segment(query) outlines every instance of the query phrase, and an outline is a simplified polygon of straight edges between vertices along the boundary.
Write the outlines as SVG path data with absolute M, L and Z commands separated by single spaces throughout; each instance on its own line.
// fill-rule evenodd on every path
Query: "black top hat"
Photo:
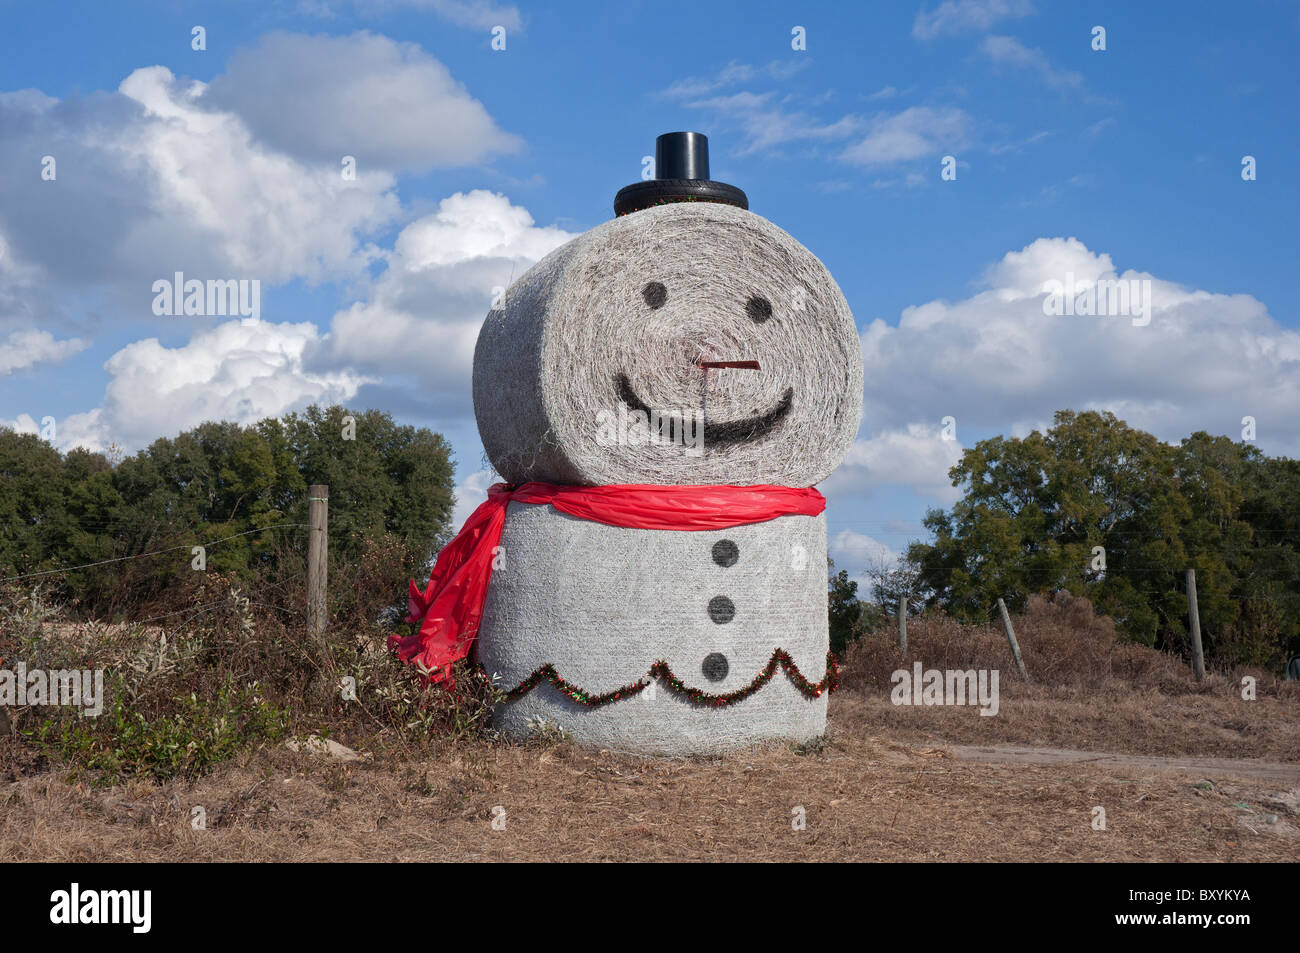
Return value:
M 615 195 L 614 210 L 617 217 L 658 205 L 679 202 L 710 202 L 727 204 L 748 210 L 747 196 L 740 188 L 709 179 L 708 142 L 706 135 L 694 132 L 675 132 L 659 135 L 656 141 L 655 178 L 624 187 Z

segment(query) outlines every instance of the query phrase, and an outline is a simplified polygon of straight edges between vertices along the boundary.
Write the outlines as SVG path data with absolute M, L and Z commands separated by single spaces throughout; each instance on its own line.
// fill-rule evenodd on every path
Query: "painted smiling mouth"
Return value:
M 731 421 L 715 422 L 705 419 L 703 431 L 703 441 L 706 446 L 717 446 L 749 442 L 764 438 L 788 415 L 792 405 L 793 387 L 787 389 L 778 403 L 767 412 L 749 417 Z M 635 392 L 626 374 L 620 372 L 615 381 L 618 397 L 630 410 L 639 411 L 646 414 L 648 418 L 653 418 L 653 411 Z

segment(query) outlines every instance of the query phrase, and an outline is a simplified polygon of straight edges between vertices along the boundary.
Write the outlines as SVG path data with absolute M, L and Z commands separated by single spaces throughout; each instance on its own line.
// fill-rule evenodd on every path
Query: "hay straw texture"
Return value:
M 601 225 L 549 254 L 509 289 L 502 308 L 488 313 L 476 346 L 473 385 L 475 412 L 484 446 L 497 471 L 511 483 L 811 486 L 839 465 L 859 428 L 863 383 L 859 337 L 843 295 L 821 262 L 785 232 L 749 211 L 718 204 L 686 203 L 650 208 Z M 779 647 L 789 653 L 805 678 L 819 683 L 827 672 L 826 533 L 824 517 L 790 516 L 715 532 L 627 529 L 576 519 L 546 506 L 511 503 L 478 637 L 478 659 L 509 690 L 547 663 L 568 683 L 594 696 L 644 678 L 660 659 L 688 686 L 717 695 L 748 687 Z M 662 686 L 594 709 L 579 705 L 546 682 L 496 709 L 495 723 L 506 735 L 527 736 L 538 716 L 567 730 L 578 742 L 618 750 L 671 755 L 716 752 L 770 738 L 807 740 L 826 730 L 826 696 L 808 699 L 781 670 L 762 689 L 727 708 L 699 706 Z M 689 431 L 657 428 L 612 426 L 633 416 L 632 411 L 685 419 Z M 759 367 L 704 367 L 710 361 L 756 361 Z M 726 539 L 736 559 L 718 559 L 713 547 Z M 720 598 L 735 609 L 730 615 L 709 610 Z
M 574 518 L 548 507 L 511 503 L 501 544 L 504 563 L 493 574 L 478 640 L 478 658 L 502 688 L 512 688 L 543 664 L 552 663 L 563 678 L 592 694 L 612 691 L 643 676 L 662 658 L 686 685 L 717 695 L 743 688 L 762 670 L 776 648 L 786 649 L 807 679 L 820 682 L 827 668 L 826 537 L 824 517 L 790 516 L 718 531 L 680 532 L 623 529 Z M 528 736 L 529 720 L 539 716 L 564 728 L 580 743 L 616 750 L 666 755 L 718 752 L 769 738 L 809 739 L 825 732 L 827 696 L 808 700 L 780 670 L 752 696 L 724 709 L 695 706 L 662 686 L 598 708 L 583 708 L 543 681 L 527 695 L 498 707 L 493 723 L 508 736 Z M 704 673 L 704 660 L 715 652 L 726 658 L 727 677 L 714 682 Z M 708 606 L 717 595 L 731 599 L 735 610 L 729 622 L 714 621 Z M 715 559 L 714 546 L 724 539 L 734 544 L 734 561 Z
M 602 224 L 549 254 L 507 290 L 503 307 L 490 312 L 480 332 L 474 357 L 473 396 L 479 430 L 490 461 L 507 481 L 594 485 L 622 483 L 813 486 L 841 462 L 859 427 L 863 386 L 860 345 L 852 315 L 837 285 L 819 260 L 784 231 L 751 212 L 719 204 L 683 203 L 648 209 Z M 602 440 L 601 428 L 628 403 L 621 379 L 643 406 L 703 423 L 703 444 L 688 451 L 678 440 Z M 760 369 L 702 368 L 699 361 L 757 360 Z M 761 433 L 756 423 L 776 417 Z

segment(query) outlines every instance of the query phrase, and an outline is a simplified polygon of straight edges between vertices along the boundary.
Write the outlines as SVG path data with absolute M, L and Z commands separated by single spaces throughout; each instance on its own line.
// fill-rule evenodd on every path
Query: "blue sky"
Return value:
M 710 135 L 713 177 L 745 188 L 752 207 L 821 256 L 843 289 L 862 334 L 867 378 L 863 429 L 846 465 L 826 483 L 833 556 L 850 570 L 905 547 L 926 507 L 952 502 L 944 471 L 975 439 L 1044 426 L 1058 408 L 1106 408 L 1170 441 L 1199 428 L 1240 437 L 1242 416 L 1255 416 L 1263 450 L 1300 456 L 1300 320 L 1294 292 L 1300 202 L 1296 185 L 1299 3 L 1281 0 L 1211 5 L 952 0 L 916 4 L 640 3 L 491 4 L 462 0 L 318 0 L 306 3 L 0 4 L 0 422 L 26 430 L 53 416 L 57 445 L 138 446 L 212 416 L 250 420 L 326 400 L 389 410 L 400 420 L 445 431 L 457 451 L 463 515 L 487 482 L 469 403 L 469 349 L 493 287 L 516 277 L 553 246 L 610 218 L 614 192 L 637 179 L 657 133 L 690 128 Z M 254 329 L 220 316 L 154 316 L 151 283 L 180 269 L 190 276 L 260 279 L 262 322 Z M 1066 274 L 1150 280 L 1153 318 L 1043 316 L 1042 287 Z M 357 180 L 340 182 L 340 156 L 357 157 Z M 943 156 L 956 157 L 957 180 L 940 180 Z M 792 27 L 805 27 L 807 50 L 791 49 Z M 941 438 L 942 417 L 956 418 L 956 441 Z M 505 27 L 506 50 L 491 49 L 492 27 Z M 54 181 L 40 178 L 44 155 L 58 163 Z M 205 28 L 206 50 L 191 49 L 193 26 Z M 1257 179 L 1242 180 L 1245 155 L 1256 158 Z M 1092 50 L 1094 26 L 1105 27 L 1106 50 Z

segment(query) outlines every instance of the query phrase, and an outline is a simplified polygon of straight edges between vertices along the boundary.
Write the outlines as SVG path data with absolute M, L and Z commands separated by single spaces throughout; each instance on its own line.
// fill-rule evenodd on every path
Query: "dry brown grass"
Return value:
M 1223 677 L 1197 686 L 1187 665 L 1169 655 L 1118 639 L 1113 620 L 1096 614 L 1089 600 L 1060 592 L 1053 600 L 1032 595 L 1026 613 L 1012 619 L 1028 674 L 1036 685 L 1090 689 L 1112 687 L 1177 694 L 1214 692 L 1222 689 L 1226 679 L 1252 673 L 1260 679 L 1261 694 L 1285 691 L 1285 684 L 1262 670 L 1246 669 L 1215 673 Z M 846 659 L 846 682 L 888 691 L 893 670 L 919 660 L 929 669 L 997 668 L 1003 672 L 1002 691 L 1015 693 L 1020 683 L 1005 633 L 1000 625 L 969 626 L 943 616 L 925 616 L 908 622 L 908 656 L 900 658 L 892 632 L 865 637 L 852 644 Z
M 777 743 L 711 759 L 640 759 L 557 744 L 513 745 L 470 734 L 419 752 L 358 730 L 336 736 L 374 754 L 373 760 L 344 764 L 268 745 L 197 780 L 139 781 L 96 789 L 12 738 L 0 738 L 0 860 L 303 860 L 1071 860 L 1300 860 L 1300 766 L 1264 780 L 1242 764 L 1214 767 L 1137 760 L 1124 764 L 981 763 L 958 758 L 953 743 L 1034 745 L 1140 754 L 1260 758 L 1300 765 L 1300 688 L 1259 673 L 1259 699 L 1241 700 L 1237 672 L 1215 674 L 1198 686 L 1181 663 L 1146 649 L 1117 643 L 1107 622 L 1078 600 L 1034 604 L 1016 623 L 1034 685 L 1019 684 L 1001 631 L 920 619 L 909 627 L 911 654 L 902 660 L 885 638 L 859 643 L 846 659 L 845 688 L 831 699 L 831 735 L 801 751 Z M 976 708 L 896 707 L 889 702 L 889 673 L 915 660 L 936 668 L 998 667 L 1003 673 L 1000 715 L 981 718 Z M 1107 831 L 1092 830 L 1092 808 L 1106 807 Z M 792 830 L 792 808 L 806 810 L 807 830 Z M 206 810 L 207 829 L 193 830 L 191 810 Z M 506 830 L 491 827 L 496 806 L 506 810 Z
M 1201 684 L 1195 681 L 1188 666 L 1169 655 L 1117 640 L 1111 620 L 1094 614 L 1088 600 L 1063 596 L 1052 602 L 1034 596 L 1027 612 L 1013 621 L 1031 683 L 1021 681 L 1001 626 L 964 626 L 945 618 L 925 618 L 908 623 L 908 655 L 902 656 L 892 638 L 881 635 L 854 642 L 845 660 L 844 679 L 863 718 L 898 738 L 923 742 L 937 739 L 972 744 L 1008 743 L 1162 755 L 1192 755 L 1300 761 L 1300 683 L 1285 682 L 1258 668 L 1211 672 Z M 926 669 L 997 669 L 1000 673 L 1001 708 L 997 717 L 982 717 L 974 707 L 897 707 L 890 702 L 891 673 L 920 661 Z M 1248 702 L 1241 698 L 1241 678 L 1247 674 L 1256 678 L 1257 698 Z
M 897 860 L 1300 860 L 1300 792 L 1215 774 L 1215 789 L 1198 790 L 1193 776 L 1117 772 L 1090 765 L 1044 766 L 976 764 L 959 760 L 942 747 L 898 744 L 865 719 L 856 692 L 833 699 L 834 734 L 819 753 L 802 754 L 775 744 L 716 759 L 645 760 L 574 748 L 467 743 L 435 762 L 330 763 L 277 748 L 265 749 L 196 783 L 135 784 L 104 790 L 65 783 L 58 772 L 41 771 L 0 786 L 0 860 L 344 861 L 349 860 Z M 199 805 L 207 811 L 207 830 L 191 829 L 191 809 Z M 1092 830 L 1092 808 L 1107 808 L 1107 831 Z M 806 809 L 807 830 L 792 829 L 792 809 Z M 506 831 L 492 830 L 495 806 L 506 810 Z

